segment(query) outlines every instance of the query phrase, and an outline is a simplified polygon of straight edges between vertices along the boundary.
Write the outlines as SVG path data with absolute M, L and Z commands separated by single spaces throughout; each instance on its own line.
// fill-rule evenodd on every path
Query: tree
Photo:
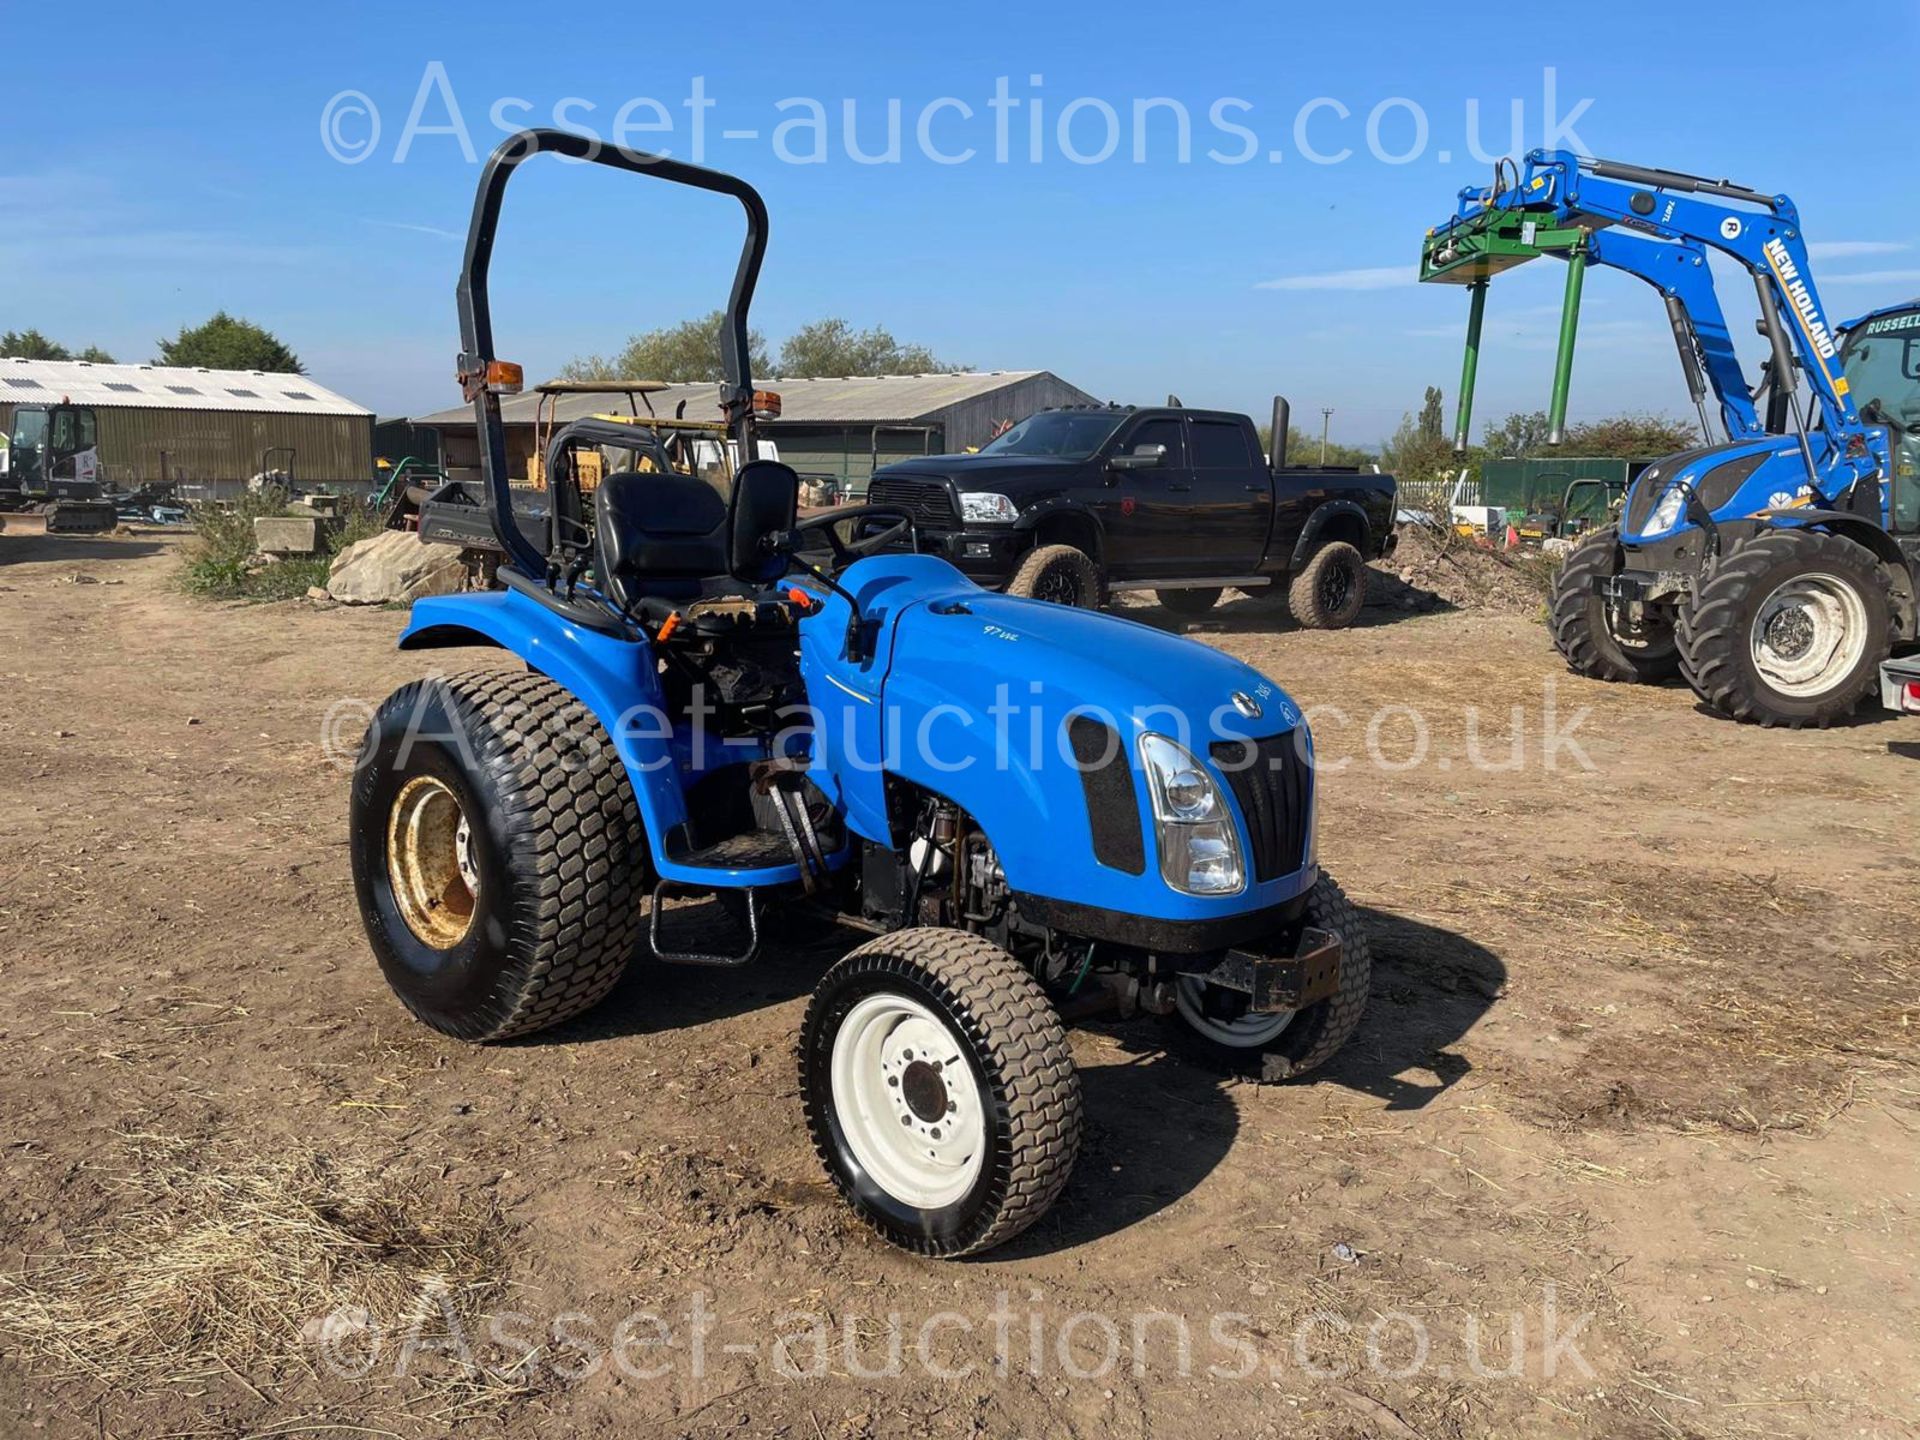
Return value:
M 1570 456 L 1599 456 L 1623 458 L 1655 458 L 1693 447 L 1701 442 L 1698 426 L 1691 421 L 1658 415 L 1621 415 L 1571 426 L 1560 452 Z
M 34 328 L 21 332 L 8 331 L 0 335 L 0 357 L 63 361 L 76 360 L 99 364 L 115 364 L 113 356 L 98 346 L 90 345 L 76 355 Z
M 1384 468 L 1404 481 L 1429 481 L 1452 477 L 1468 459 L 1455 453 L 1444 428 L 1443 395 L 1439 387 L 1425 387 L 1421 409 L 1417 418 L 1411 413 L 1405 415 L 1393 434 L 1382 446 L 1381 463 Z
M 1296 426 L 1289 426 L 1287 456 L 1289 465 L 1316 465 L 1321 463 L 1321 439 L 1318 433 L 1306 433 Z M 1378 456 L 1371 450 L 1330 441 L 1326 446 L 1325 463 L 1332 466 L 1368 469 L 1378 461 Z M 1271 455 L 1272 425 L 1257 426 L 1260 446 L 1264 453 Z
M 1426 439 L 1441 439 L 1444 435 L 1443 398 L 1442 391 L 1437 387 L 1428 386 L 1425 391 L 1418 423 L 1419 434 Z
M 1537 410 L 1510 414 L 1498 424 L 1489 424 L 1485 432 L 1484 448 L 1490 458 L 1525 459 L 1546 447 L 1549 426 L 1546 411 Z
M 576 380 L 654 380 L 674 382 L 720 381 L 725 378 L 720 337 L 725 321 L 725 312 L 718 309 L 703 317 L 631 336 L 623 349 L 613 356 L 584 355 L 566 364 L 560 378 Z M 754 375 L 766 374 L 771 368 L 764 338 L 758 331 L 749 331 L 749 362 Z
M 30 328 L 22 332 L 8 331 L 0 335 L 0 356 L 33 360 L 65 361 L 73 358 L 67 348 L 50 339 L 36 329 Z
M 198 327 L 183 327 L 175 339 L 158 341 L 159 355 L 156 364 L 297 374 L 305 373 L 298 356 L 267 330 L 222 310 Z
M 801 327 L 782 345 L 777 374 L 788 377 L 826 377 L 953 372 L 968 367 L 939 359 L 925 346 L 900 343 L 881 325 L 857 333 L 845 319 L 826 318 Z

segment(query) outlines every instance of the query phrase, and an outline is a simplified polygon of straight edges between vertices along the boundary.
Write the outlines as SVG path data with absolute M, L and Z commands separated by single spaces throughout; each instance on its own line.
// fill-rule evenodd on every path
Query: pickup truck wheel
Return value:
M 1084 552 L 1072 546 L 1059 544 L 1039 547 L 1028 554 L 1007 586 L 1006 593 L 1081 608 L 1097 609 L 1102 599 L 1100 574 L 1092 559 Z
M 1333 629 L 1350 625 L 1358 616 L 1366 601 L 1368 569 L 1363 554 L 1353 545 L 1343 541 L 1330 541 L 1317 549 L 1290 582 L 1287 593 L 1288 608 L 1295 622 L 1304 628 Z
M 1324 1063 L 1344 1045 L 1356 1029 L 1367 1004 L 1371 978 L 1371 952 L 1368 937 L 1356 911 L 1335 882 L 1323 874 L 1309 894 L 1306 916 L 1308 924 L 1338 934 L 1342 947 L 1339 989 L 1330 997 L 1298 1011 L 1254 1013 L 1246 1012 L 1242 998 L 1195 981 L 1181 981 L 1174 993 L 1182 1040 L 1212 1065 L 1268 1083 L 1298 1077 Z
M 1037 1221 L 1063 1188 L 1077 1153 L 1082 1122 L 1079 1085 L 1063 1026 L 1039 984 L 1010 954 L 982 938 L 951 929 L 918 928 L 883 936 L 849 953 L 820 980 L 803 1022 L 799 1046 L 800 1089 L 810 1135 L 831 1178 L 858 1214 L 894 1244 L 921 1254 L 946 1257 L 980 1252 L 1004 1242 Z
M 1554 585 L 1550 606 L 1550 623 L 1554 644 L 1575 674 L 1610 682 L 1657 683 L 1675 676 L 1682 667 L 1672 621 L 1649 617 L 1642 635 L 1622 634 L 1615 631 L 1606 601 L 1597 587 L 1599 580 L 1619 569 L 1618 529 L 1610 525 L 1583 539 L 1567 556 Z
M 1195 618 L 1203 615 L 1213 609 L 1223 592 L 1220 588 L 1159 589 L 1154 593 L 1160 605 L 1175 615 L 1185 618 Z
M 441 1033 L 472 1041 L 498 1040 L 552 1026 L 589 1008 L 613 987 L 639 943 L 648 852 L 638 805 L 624 768 L 598 721 L 561 687 L 534 673 L 484 672 L 408 684 L 379 709 L 364 740 L 351 791 L 350 852 L 360 910 L 373 950 L 393 991 L 417 1018 Z

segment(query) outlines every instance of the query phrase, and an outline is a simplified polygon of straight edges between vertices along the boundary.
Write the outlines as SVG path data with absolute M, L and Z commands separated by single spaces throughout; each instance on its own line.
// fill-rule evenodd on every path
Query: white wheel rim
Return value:
M 1236 1048 L 1256 1048 L 1269 1043 L 1284 1031 L 1298 1012 L 1291 1010 L 1267 1013 L 1249 1012 L 1228 1021 L 1207 1015 L 1204 1004 L 1207 982 L 1195 976 L 1181 976 L 1176 986 L 1175 998 L 1178 1011 L 1185 1022 L 1202 1035 L 1221 1044 Z
M 890 1196 L 915 1208 L 933 1210 L 958 1202 L 975 1185 L 986 1159 L 985 1107 L 981 1089 L 961 1044 L 930 1008 L 905 995 L 885 992 L 865 997 L 850 1010 L 834 1037 L 830 1069 L 832 1102 L 848 1146 L 864 1172 Z
M 1853 584 L 1832 574 L 1817 573 L 1794 577 L 1774 589 L 1757 610 L 1750 632 L 1751 655 L 1756 670 L 1771 688 L 1784 695 L 1801 698 L 1819 696 L 1837 687 L 1859 665 L 1865 650 L 1868 628 L 1864 601 Z

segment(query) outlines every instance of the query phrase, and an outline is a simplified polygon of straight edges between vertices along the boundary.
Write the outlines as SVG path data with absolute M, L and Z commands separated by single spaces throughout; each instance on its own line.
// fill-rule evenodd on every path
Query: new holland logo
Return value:
M 1763 248 L 1769 263 L 1791 303 L 1811 344 L 1822 360 L 1835 358 L 1836 347 L 1810 290 L 1798 271 L 1782 240 L 1776 238 L 1768 240 Z

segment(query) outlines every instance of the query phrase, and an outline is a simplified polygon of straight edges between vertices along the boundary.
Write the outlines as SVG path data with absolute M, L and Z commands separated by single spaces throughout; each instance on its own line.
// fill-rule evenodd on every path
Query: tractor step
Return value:
M 664 905 L 673 889 L 697 893 L 697 888 L 662 879 L 655 886 L 650 896 L 648 938 L 653 957 L 667 963 L 725 967 L 742 966 L 755 958 L 759 946 L 758 907 L 753 889 L 711 890 L 698 904 L 681 906 L 668 913 Z

